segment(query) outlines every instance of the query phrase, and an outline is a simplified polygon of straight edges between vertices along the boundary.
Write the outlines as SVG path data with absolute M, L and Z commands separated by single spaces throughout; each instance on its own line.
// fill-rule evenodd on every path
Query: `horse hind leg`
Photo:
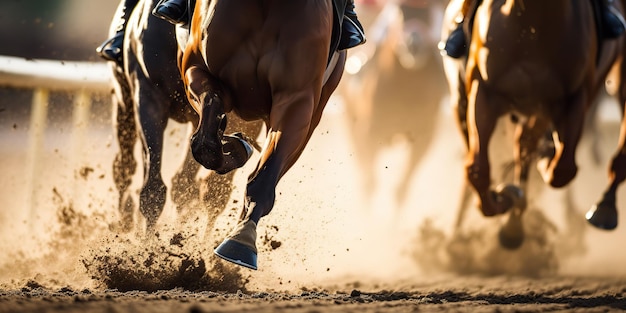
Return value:
M 119 151 L 115 157 L 113 164 L 113 177 L 116 188 L 119 194 L 118 207 L 120 216 L 117 222 L 110 225 L 111 230 L 115 231 L 126 232 L 130 231 L 133 226 L 133 216 L 135 204 L 129 190 L 134 175 L 136 171 L 137 163 L 134 157 L 134 149 L 137 139 L 135 116 L 134 107 L 132 103 L 124 102 L 114 95 L 113 104 L 115 109 L 116 133 Z M 123 97 L 127 100 L 131 97 Z
M 161 174 L 164 134 L 168 119 L 167 112 L 167 108 L 162 107 L 158 101 L 154 101 L 147 91 L 140 95 L 141 102 L 138 106 L 139 114 L 138 112 L 142 133 L 142 149 L 144 161 L 144 178 L 140 193 L 140 199 L 139 210 L 145 218 L 146 224 L 146 233 L 149 234 L 153 232 L 156 226 L 157 221 L 163 210 L 166 199 L 167 188 L 162 178 Z
M 618 227 L 618 214 L 616 202 L 617 200 L 617 189 L 626 178 L 626 79 L 626 61 L 622 60 L 619 66 L 619 74 L 616 79 L 619 83 L 618 95 L 622 117 L 619 135 L 618 148 L 612 159 L 609 171 L 609 184 L 599 201 L 586 213 L 586 218 L 589 223 L 598 228 L 608 230 L 612 230 Z M 623 58 L 625 53 L 623 49 L 622 56 Z
M 500 230 L 498 235 L 501 246 L 508 249 L 516 249 L 520 247 L 525 239 L 522 216 L 527 207 L 527 188 L 530 169 L 538 145 L 544 133 L 543 129 L 548 125 L 544 121 L 535 118 L 531 118 L 522 122 L 516 127 L 515 138 L 516 147 L 514 155 L 514 179 L 513 184 L 499 186 L 496 192 L 512 200 L 512 208 L 509 212 L 508 220 Z
M 620 185 L 626 178 L 626 117 L 624 114 L 626 103 L 626 86 L 622 86 L 620 93 L 620 100 L 622 104 L 622 118 L 620 130 L 620 134 L 617 152 L 613 156 L 609 170 L 609 184 L 599 201 L 587 212 L 585 216 L 588 222 L 599 229 L 610 230 L 617 228 L 618 222 L 618 214 L 616 202 L 617 200 L 617 190 Z

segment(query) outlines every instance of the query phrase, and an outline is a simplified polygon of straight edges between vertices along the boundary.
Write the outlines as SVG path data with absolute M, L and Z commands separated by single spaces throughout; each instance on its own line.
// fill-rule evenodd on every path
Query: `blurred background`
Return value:
M 463 145 L 451 114 L 447 87 L 437 47 L 446 0 L 364 0 L 356 2 L 356 9 L 366 29 L 367 44 L 351 50 L 342 82 L 325 110 L 326 114 L 301 159 L 279 184 L 277 205 L 258 232 L 282 242 L 282 246 L 263 257 L 264 269 L 254 274 L 253 281 L 262 285 L 272 286 L 352 275 L 385 279 L 435 272 L 539 275 L 545 273 L 606 273 L 608 268 L 621 268 L 626 256 L 615 251 L 624 231 L 602 232 L 585 225 L 584 214 L 605 186 L 607 162 L 617 145 L 619 112 L 614 100 L 606 99 L 598 113 L 598 132 L 585 135 L 579 149 L 580 172 L 574 184 L 565 190 L 551 190 L 536 181 L 531 185 L 532 199 L 526 225 L 530 238 L 519 251 L 504 251 L 498 247 L 495 232 L 502 220 L 481 218 L 473 204 L 464 202 Z M 7 252 L 0 259 L 0 283 L 11 285 L 35 277 L 88 286 L 90 279 L 79 261 L 96 235 L 106 236 L 108 223 L 117 218 L 117 196 L 110 171 L 117 148 L 114 138 L 109 92 L 62 91 L 0 86 L 0 248 Z M 0 55 L 34 59 L 104 63 L 94 51 L 107 37 L 109 23 L 119 2 L 111 0 L 0 0 Z M 181 142 L 187 140 L 188 126 L 172 123 L 168 126 L 163 176 L 167 184 L 182 160 Z M 505 165 L 511 158 L 510 129 L 502 125 L 493 141 L 495 180 L 505 175 Z M 252 163 L 238 172 L 227 219 L 238 209 L 244 183 Z M 161 223 L 175 220 L 176 212 L 168 201 Z M 50 251 L 64 251 L 62 261 L 41 257 Z M 142 179 L 136 176 L 132 186 L 137 189 Z M 470 206 L 465 215 L 460 216 L 461 208 Z M 626 207 L 621 195 L 617 206 Z

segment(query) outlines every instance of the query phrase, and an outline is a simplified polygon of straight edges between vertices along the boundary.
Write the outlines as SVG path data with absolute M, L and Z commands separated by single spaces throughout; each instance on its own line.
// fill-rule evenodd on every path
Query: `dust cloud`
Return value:
M 569 190 L 554 190 L 538 187 L 531 190 L 536 196 L 525 216 L 526 241 L 518 251 L 507 251 L 498 246 L 496 233 L 503 220 L 482 218 L 470 203 L 462 222 L 457 222 L 463 189 L 463 147 L 447 108 L 443 106 L 438 118 L 436 136 L 410 186 L 408 200 L 397 204 L 393 194 L 398 176 L 403 170 L 403 154 L 409 143 L 400 139 L 377 158 L 375 170 L 379 188 L 365 195 L 361 188 L 362 169 L 358 168 L 340 97 L 332 97 L 326 115 L 299 161 L 278 185 L 275 209 L 259 224 L 259 271 L 251 271 L 225 263 L 213 256 L 212 251 L 232 225 L 238 213 L 247 176 L 254 164 L 250 163 L 236 173 L 233 194 L 224 213 L 217 218 L 214 229 L 207 229 L 206 208 L 183 222 L 176 217 L 176 209 L 169 200 L 159 223 L 158 235 L 147 241 L 137 230 L 127 234 L 117 234 L 108 228 L 117 218 L 117 197 L 110 171 L 116 148 L 110 128 L 102 126 L 86 130 L 80 156 L 72 155 L 72 132 L 63 125 L 52 125 L 46 133 L 40 156 L 29 156 L 27 127 L 3 128 L 0 136 L 2 164 L 0 231 L 0 285 L 7 289 L 37 286 L 56 288 L 68 286 L 75 290 L 94 288 L 149 291 L 176 288 L 192 290 L 291 290 L 338 283 L 371 282 L 389 285 L 397 281 L 415 281 L 425 276 L 452 273 L 464 275 L 509 275 L 540 276 L 564 274 L 591 275 L 625 275 L 622 265 L 626 258 L 615 245 L 624 234 L 623 227 L 613 232 L 603 232 L 590 228 L 583 219 L 584 213 L 600 194 L 606 180 L 604 167 L 616 141 L 616 122 L 603 123 L 600 139 L 586 137 L 580 147 L 580 174 Z M 172 123 L 167 132 L 163 175 L 167 185 L 183 155 L 177 148 L 188 132 L 186 126 Z M 593 165 L 588 154 L 592 140 L 602 141 L 603 164 Z M 141 179 L 136 176 L 132 188 L 138 189 Z M 137 228 L 141 228 L 142 218 L 136 212 Z M 623 195 L 617 204 L 626 208 Z

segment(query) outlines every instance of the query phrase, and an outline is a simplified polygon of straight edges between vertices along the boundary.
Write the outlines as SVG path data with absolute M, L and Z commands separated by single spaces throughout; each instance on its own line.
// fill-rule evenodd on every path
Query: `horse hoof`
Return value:
M 501 228 L 498 235 L 500 244 L 503 248 L 510 250 L 516 250 L 522 245 L 525 238 L 524 232 L 521 219 L 521 211 L 517 210 L 513 210 L 509 215 L 509 219 L 505 225 Z
M 257 271 L 257 253 L 245 245 L 231 239 L 226 239 L 213 251 L 216 255 L 223 259 L 238 265 L 243 266 Z
M 592 206 L 592 207 L 585 215 L 587 221 L 594 226 L 600 229 L 609 230 L 613 230 L 617 227 L 618 221 L 617 210 L 613 204 L 602 202 Z

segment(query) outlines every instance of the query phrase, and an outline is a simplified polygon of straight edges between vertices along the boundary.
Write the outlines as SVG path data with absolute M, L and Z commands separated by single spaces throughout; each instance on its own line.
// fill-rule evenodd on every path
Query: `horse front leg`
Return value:
M 268 126 L 268 134 L 255 170 L 249 177 L 244 198 L 244 205 L 238 223 L 230 234 L 215 250 L 217 255 L 231 262 L 253 269 L 257 269 L 256 229 L 260 219 L 271 212 L 274 205 L 277 185 L 280 179 L 295 162 L 299 158 L 315 127 L 319 121 L 321 114 L 313 110 L 313 101 L 303 94 L 298 100 L 290 101 L 286 99 L 281 100 L 279 96 L 275 96 L 275 100 Z
M 468 139 L 468 150 L 465 168 L 467 179 L 478 195 L 480 201 L 479 206 L 484 216 L 493 216 L 505 213 L 513 206 L 513 200 L 500 190 L 496 191 L 491 190 L 491 178 L 489 154 L 489 143 L 495 128 L 499 115 L 490 104 L 490 100 L 485 91 L 477 80 L 473 80 L 470 90 L 467 115 Z

